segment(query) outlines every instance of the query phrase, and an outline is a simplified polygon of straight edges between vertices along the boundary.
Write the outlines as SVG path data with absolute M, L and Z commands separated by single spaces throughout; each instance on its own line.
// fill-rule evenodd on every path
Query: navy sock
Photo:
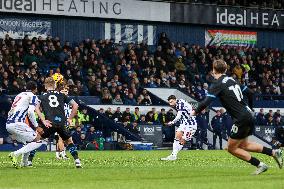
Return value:
M 251 157 L 251 158 L 248 162 L 252 165 L 257 167 L 258 165 L 259 167 L 260 162 L 257 158 L 253 157 Z
M 272 156 L 272 149 L 265 147 L 263 147 L 263 149 L 261 153 L 264 154 L 269 155 L 267 156 Z
M 36 150 L 34 150 L 30 152 L 28 159 L 30 161 L 32 161 L 36 153 Z
M 72 155 L 74 159 L 78 159 L 78 152 L 76 146 L 72 143 L 68 145 L 67 148 L 67 150 L 68 148 L 71 155 Z

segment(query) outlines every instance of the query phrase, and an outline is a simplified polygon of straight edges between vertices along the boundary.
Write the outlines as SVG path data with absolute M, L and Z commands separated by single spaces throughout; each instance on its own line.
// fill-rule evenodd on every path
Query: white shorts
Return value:
M 25 123 L 19 122 L 15 123 L 10 123 L 6 125 L 6 128 L 9 133 L 15 136 L 15 139 L 19 142 L 23 143 L 30 142 L 34 141 L 37 135 L 35 131 Z
M 192 126 L 194 125 L 187 125 L 181 124 L 176 131 L 183 132 L 183 134 L 182 138 L 187 141 L 189 141 L 194 135 L 197 129 L 194 129 L 198 127 L 196 125 Z

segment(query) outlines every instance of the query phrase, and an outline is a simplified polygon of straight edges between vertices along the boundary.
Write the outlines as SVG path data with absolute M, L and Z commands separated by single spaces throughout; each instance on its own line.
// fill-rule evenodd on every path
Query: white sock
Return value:
M 56 158 L 58 158 L 59 160 L 60 156 L 60 152 L 58 151 L 56 151 Z
M 173 147 L 172 155 L 174 156 L 178 156 L 177 155 L 180 150 L 182 150 L 183 146 L 183 144 L 182 146 L 178 140 L 174 140 Z
M 28 163 L 28 158 L 30 153 L 29 152 L 27 153 L 22 154 L 22 164 L 25 165 Z
M 31 142 L 24 146 L 20 149 L 14 152 L 13 152 L 16 157 L 17 157 L 23 154 L 28 153 L 31 151 L 32 151 L 40 147 L 42 144 L 41 142 Z
M 64 149 L 61 153 L 61 156 L 64 157 L 66 156 L 66 151 Z

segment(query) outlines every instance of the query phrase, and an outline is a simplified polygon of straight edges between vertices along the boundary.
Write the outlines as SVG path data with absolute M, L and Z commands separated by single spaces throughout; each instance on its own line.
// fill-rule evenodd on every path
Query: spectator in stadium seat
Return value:
M 208 93 L 208 84 L 207 83 L 203 83 L 203 89 L 202 87 L 203 93 L 202 94 L 206 95 L 202 97 L 204 98 Z
M 275 122 L 275 126 L 283 126 L 284 124 L 284 123 L 280 116 L 278 117 L 276 117 Z
M 216 140 L 218 136 L 219 139 L 219 146 L 221 150 L 222 148 L 222 133 L 223 123 L 221 113 L 219 109 L 216 113 L 216 115 L 212 118 L 211 122 L 211 126 L 213 130 L 213 148 L 216 149 Z
M 188 87 L 185 85 L 185 81 L 184 80 L 180 80 L 179 85 L 178 83 L 178 88 L 182 89 L 186 89 Z
M 138 122 L 137 121 L 133 121 L 130 125 L 130 131 L 136 134 L 139 134 Z
M 264 95 L 263 100 L 272 100 L 272 97 L 269 95 L 273 95 L 272 94 L 271 90 L 269 86 L 266 86 L 265 89 L 262 94 Z
M 77 128 L 76 126 L 76 129 L 74 133 L 73 132 L 72 137 L 74 144 L 76 144 L 78 147 L 78 145 L 82 145 L 83 143 L 81 139 L 81 133 L 82 135 L 81 128 L 79 125 Z
M 170 80 L 170 86 L 173 88 L 177 88 L 179 86 L 177 81 L 176 77 L 172 77 Z
M 100 114 L 105 115 L 104 109 L 102 108 L 100 108 L 99 111 Z
M 239 62 L 237 64 L 233 69 L 233 74 L 235 74 L 236 75 L 238 80 L 241 81 L 241 79 L 243 75 L 243 70 Z
M 195 97 L 199 100 L 201 100 L 206 96 L 204 92 L 205 92 L 202 88 L 200 81 L 199 83 L 198 81 L 197 86 L 195 89 Z
M 166 123 L 168 123 L 166 112 L 164 108 L 163 107 L 158 115 L 158 119 L 160 123 L 164 126 L 166 126 Z
M 175 116 L 173 112 L 173 109 L 169 109 L 169 111 L 167 113 L 167 120 L 170 121 L 174 120 Z
M 135 121 L 139 121 L 141 116 L 141 114 L 139 110 L 139 107 L 135 107 L 135 109 L 133 113 L 133 120 Z
M 122 111 L 121 113 L 121 108 L 119 107 L 118 106 L 112 117 L 115 122 L 122 122 L 123 116 Z
M 156 123 L 153 112 L 151 111 L 149 111 L 146 115 L 146 121 L 149 125 L 150 124 Z
M 259 125 L 266 125 L 266 119 L 264 114 L 264 110 L 262 107 L 258 113 L 257 112 L 256 120 L 256 124 Z
M 152 109 L 154 120 L 157 124 L 159 121 L 158 116 L 158 112 L 155 110 L 157 109 L 153 107 Z
M 105 87 L 102 91 L 102 98 L 101 102 L 104 104 L 112 104 L 112 96 L 110 94 L 109 90 L 106 88 Z
M 113 119 L 114 113 L 113 115 L 112 110 L 110 106 L 105 112 L 105 114 L 109 119 Z
M 183 60 L 182 56 L 178 56 L 178 58 L 175 64 L 175 70 L 176 68 L 177 72 L 182 73 L 186 71 L 186 68 L 183 62 Z
M 143 105 L 147 106 L 152 105 L 152 102 L 150 97 L 147 93 L 144 98 L 141 102 L 141 105 Z
M 115 98 L 112 100 L 112 104 L 117 105 L 123 105 L 123 102 L 121 98 L 120 94 L 116 94 Z
M 143 125 L 147 124 L 146 120 L 146 116 L 145 115 L 141 115 L 140 118 L 139 122 L 137 122 L 141 125 Z
M 9 93 L 12 95 L 16 95 L 20 93 L 21 91 L 20 86 L 18 84 L 17 80 L 14 80 L 12 85 L 9 90 Z
M 81 124 L 80 121 L 79 117 L 77 116 L 79 115 L 75 115 L 73 119 L 72 120 L 72 125 L 68 127 L 72 127 L 75 128 Z
M 97 138 L 95 130 L 95 127 L 93 126 L 91 126 L 87 132 L 86 135 L 86 141 L 88 142 L 92 142 Z
M 122 114 L 122 122 L 129 121 L 133 120 L 132 119 L 132 115 L 130 111 L 130 109 L 128 106 L 126 109 Z
M 269 111 L 265 116 L 267 122 L 269 119 L 269 117 L 273 117 L 273 110 L 269 110 Z
M 274 126 L 275 124 L 274 120 L 272 116 L 269 116 L 266 124 L 268 126 Z
M 160 35 L 159 39 L 158 40 L 158 45 L 161 46 L 163 51 L 165 51 L 170 48 L 171 44 L 171 42 L 167 36 L 168 35 L 164 32 L 163 31 Z
M 124 101 L 126 102 L 123 104 L 128 105 L 137 105 L 137 103 L 134 97 L 133 93 L 129 93 L 127 97 L 126 97 Z
M 87 146 L 88 141 L 86 141 L 86 137 L 85 133 L 81 133 L 80 137 L 81 143 L 82 144 L 78 144 L 80 150 L 85 150 L 86 148 L 86 144 Z
M 279 108 L 273 115 L 274 119 L 278 118 L 276 117 L 281 117 L 281 114 Z
M 37 62 L 38 61 L 36 55 L 34 54 L 34 50 L 31 48 L 29 48 L 29 54 L 27 54 L 25 55 L 23 60 L 26 67 L 27 66 L 28 68 L 31 67 L 33 62 Z
M 86 124 L 90 122 L 90 117 L 86 108 L 85 107 L 82 111 L 78 111 L 77 113 L 78 117 L 81 121 L 79 121 L 83 124 Z
M 147 87 L 152 88 L 157 88 L 158 87 L 156 83 L 153 75 L 151 75 L 147 85 Z

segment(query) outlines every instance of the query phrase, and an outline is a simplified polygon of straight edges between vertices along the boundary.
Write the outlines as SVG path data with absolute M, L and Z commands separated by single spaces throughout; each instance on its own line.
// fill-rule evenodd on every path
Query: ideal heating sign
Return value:
M 159 146 L 163 145 L 162 144 L 162 125 L 139 125 L 140 134 L 143 140 L 145 141 L 154 143 L 154 145 Z

